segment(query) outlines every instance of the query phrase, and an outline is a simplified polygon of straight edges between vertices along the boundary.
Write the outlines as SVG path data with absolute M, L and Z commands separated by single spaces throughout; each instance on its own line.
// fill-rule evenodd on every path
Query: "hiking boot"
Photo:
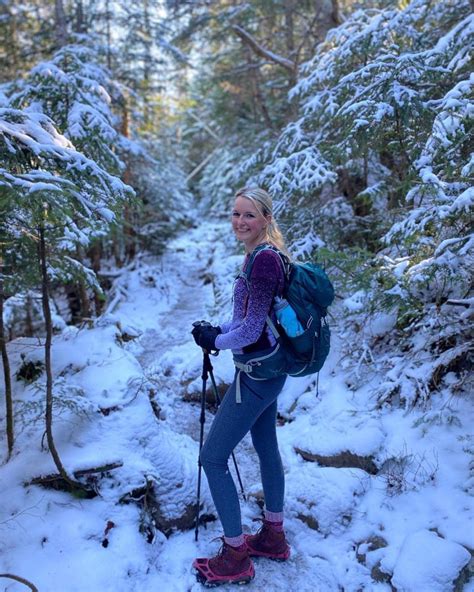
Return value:
M 245 535 L 245 541 L 248 551 L 250 557 L 263 557 L 278 561 L 286 561 L 290 556 L 290 548 L 286 540 L 285 534 L 283 530 L 279 531 L 272 527 L 272 522 L 263 519 L 263 524 L 255 535 Z M 276 524 L 281 527 L 281 522 Z
M 247 584 L 253 579 L 255 574 L 253 564 L 245 544 L 238 547 L 233 547 L 227 544 L 222 537 L 223 544 L 218 554 L 212 558 L 198 558 L 194 560 L 193 566 L 197 571 L 197 577 L 198 581 L 207 587 L 214 587 L 223 584 L 230 583 Z

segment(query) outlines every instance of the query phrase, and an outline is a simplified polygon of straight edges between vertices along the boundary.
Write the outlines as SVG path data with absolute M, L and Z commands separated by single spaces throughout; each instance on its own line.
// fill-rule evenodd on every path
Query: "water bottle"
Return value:
M 275 297 L 274 310 L 278 321 L 283 328 L 288 337 L 296 337 L 302 334 L 304 330 L 296 315 L 295 311 L 286 299 L 279 296 Z

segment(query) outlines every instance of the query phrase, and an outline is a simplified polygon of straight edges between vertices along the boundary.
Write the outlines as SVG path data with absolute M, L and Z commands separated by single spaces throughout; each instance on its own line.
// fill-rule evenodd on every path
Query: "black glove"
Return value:
M 206 351 L 217 350 L 215 346 L 215 340 L 217 336 L 222 332 L 220 327 L 209 325 L 211 324 L 204 321 L 200 321 L 195 323 L 192 331 L 191 332 L 196 343 L 199 346 L 206 350 Z
M 200 328 L 201 329 L 198 340 L 198 344 L 204 349 L 209 352 L 217 349 L 215 345 L 216 338 L 222 332 L 220 327 L 205 325 Z
M 191 332 L 193 336 L 195 342 L 199 347 L 199 339 L 201 332 L 203 326 L 212 326 L 209 322 L 202 320 L 201 321 L 197 321 L 193 323 L 193 328 Z

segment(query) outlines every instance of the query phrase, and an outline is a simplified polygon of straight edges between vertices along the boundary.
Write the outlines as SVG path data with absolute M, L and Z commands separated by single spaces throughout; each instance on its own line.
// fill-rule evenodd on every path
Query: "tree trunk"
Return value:
M 110 71 L 112 67 L 111 52 L 111 17 L 110 4 L 110 0 L 106 0 L 105 7 L 106 12 L 105 16 L 106 20 L 106 45 L 107 49 L 106 52 L 107 66 Z
M 88 292 L 86 283 L 83 278 L 79 278 L 78 283 L 78 290 L 80 302 L 80 310 L 81 322 L 85 319 L 89 319 L 91 315 L 91 309 L 90 298 Z M 84 251 L 82 247 L 78 247 L 76 251 L 76 255 L 78 260 L 82 262 L 86 258 Z
M 62 478 L 74 488 L 75 485 L 68 475 L 63 465 L 58 453 L 54 442 L 52 430 L 53 418 L 53 380 L 51 362 L 52 328 L 51 314 L 49 296 L 49 284 L 47 272 L 47 260 L 44 228 L 42 225 L 39 229 L 40 242 L 39 240 L 39 259 L 42 282 L 42 304 L 46 330 L 45 351 L 46 391 L 46 431 L 48 446 L 56 466 Z
M 78 287 L 79 291 L 81 307 L 81 323 L 85 319 L 90 319 L 91 315 L 90 299 L 87 291 L 87 287 L 84 281 L 80 278 Z
M 260 75 L 259 68 L 253 67 L 255 65 L 252 57 L 253 55 L 251 49 L 247 47 L 246 56 L 247 54 L 247 62 L 250 67 L 249 69 L 251 81 L 252 95 L 252 102 L 255 110 L 259 110 L 263 116 L 267 128 L 272 130 L 274 126 L 269 114 L 260 86 Z M 255 112 L 255 116 L 257 116 L 257 112 Z
M 0 258 L 0 346 L 3 365 L 3 370 L 5 389 L 6 415 L 6 428 L 8 451 L 8 459 L 10 458 L 13 451 L 14 443 L 14 428 L 13 405 L 11 379 L 10 367 L 6 343 L 3 319 L 3 306 L 5 297 L 3 285 L 3 279 L 1 274 L 3 273 L 3 260 Z
M 82 0 L 76 0 L 76 6 L 75 19 L 74 28 L 75 32 L 82 34 L 87 34 L 87 23 L 84 17 L 84 9 Z
M 64 285 L 66 296 L 71 317 L 71 323 L 76 326 L 81 320 L 81 301 L 80 292 L 76 283 L 75 282 L 71 282 Z
M 63 0 L 55 0 L 55 26 L 56 40 L 58 48 L 65 46 L 67 43 L 67 25 L 66 16 L 64 8 Z
M 29 291 L 26 296 L 26 307 L 25 330 L 25 336 L 30 337 L 34 336 L 34 331 L 32 311 L 33 305 L 31 294 Z
M 294 27 L 293 15 L 294 13 L 294 0 L 285 0 L 284 4 L 285 26 L 285 34 L 287 54 L 290 60 L 296 60 L 295 50 Z M 295 67 L 290 73 L 288 84 L 289 90 L 297 83 L 297 68 Z
M 152 108 L 150 107 L 150 103 L 152 68 L 152 63 L 153 59 L 151 53 L 151 45 L 149 40 L 152 38 L 152 34 L 150 20 L 148 0 L 143 0 L 143 13 L 145 33 L 144 45 L 143 70 L 143 86 L 142 90 L 143 108 L 143 120 L 146 130 L 152 120 Z
M 295 46 L 294 25 L 293 15 L 294 13 L 294 0 L 285 0 L 284 5 L 285 31 L 286 44 L 287 54 L 290 59 L 294 61 L 296 67 L 290 73 L 288 79 L 288 89 L 289 91 L 297 84 L 297 67 L 298 53 Z M 289 119 L 296 119 L 298 112 L 298 104 L 294 101 L 289 103 L 288 110 Z
M 136 245 L 137 241 L 136 234 L 134 227 L 134 210 L 133 206 L 125 205 L 124 210 L 124 222 L 125 256 L 126 260 L 132 261 L 136 254 Z M 130 137 L 128 104 L 125 96 L 121 106 L 122 108 L 122 113 L 121 132 L 124 137 L 128 138 Z M 123 174 L 123 182 L 130 185 L 131 177 L 131 171 L 126 158 L 125 160 L 126 167 Z
M 17 11 L 6 3 L 4 10 L 7 15 L 6 23 L 7 21 L 8 38 L 6 41 L 4 49 L 5 53 L 5 58 L 3 64 L 2 71 L 0 75 L 0 82 L 6 82 L 16 77 L 21 67 L 20 60 L 20 49 L 18 37 L 19 37 L 17 28 L 18 20 Z
M 98 279 L 98 277 L 101 267 L 101 244 L 99 240 L 96 240 L 89 249 L 88 253 L 91 263 L 91 267 Z M 103 303 L 97 290 L 94 290 L 94 300 L 95 312 L 96 316 L 100 315 L 103 307 Z
M 339 3 L 338 0 L 332 0 L 332 19 L 335 25 L 336 26 L 340 25 L 342 21 L 339 7 Z

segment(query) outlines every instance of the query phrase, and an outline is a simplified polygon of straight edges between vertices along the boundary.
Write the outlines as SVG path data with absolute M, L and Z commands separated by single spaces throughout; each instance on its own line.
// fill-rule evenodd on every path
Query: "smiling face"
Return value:
M 267 232 L 267 227 L 271 220 L 271 215 L 263 216 L 258 210 L 253 201 L 240 195 L 235 201 L 232 213 L 232 227 L 237 238 L 244 243 L 246 252 L 250 252 L 259 244 L 266 240 Z

